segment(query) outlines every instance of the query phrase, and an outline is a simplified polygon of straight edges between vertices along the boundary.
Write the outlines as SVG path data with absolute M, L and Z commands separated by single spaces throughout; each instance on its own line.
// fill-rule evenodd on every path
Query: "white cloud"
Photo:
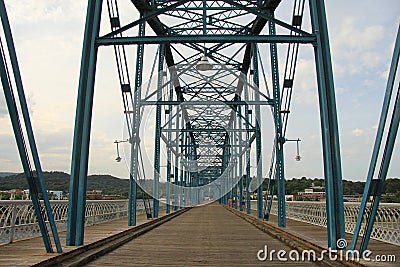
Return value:
M 361 57 L 362 65 L 368 68 L 376 66 L 382 62 L 382 57 L 381 53 L 374 51 L 375 52 L 370 51 L 362 53 L 362 59 Z
M 357 128 L 355 129 L 351 132 L 352 134 L 353 135 L 358 137 L 359 136 L 363 135 L 364 134 L 364 130 Z
M 350 17 L 346 17 L 340 22 L 340 26 L 333 30 L 331 41 L 332 43 L 332 53 L 333 57 L 335 74 L 342 76 L 347 76 L 349 73 L 353 75 L 365 73 L 377 72 L 374 69 L 379 68 L 386 58 L 382 56 L 382 43 L 387 36 L 384 26 L 379 24 L 369 25 L 363 18 L 355 16 Z M 377 73 L 373 76 L 379 75 Z
M 316 87 L 315 66 L 313 60 L 300 59 L 297 65 L 297 69 L 294 88 L 294 101 L 303 104 L 317 104 L 318 102 L 317 91 Z
M 76 99 L 85 16 L 87 1 L 81 0 L 20 0 L 16 1 L 6 1 L 24 83 L 30 107 L 34 106 L 34 112 L 31 116 L 43 166 L 49 170 L 57 169 L 69 171 L 70 166 Z M 327 1 L 330 37 L 335 78 L 336 93 L 343 96 L 338 97 L 338 106 L 350 106 L 352 111 L 362 112 L 355 120 L 347 119 L 349 109 L 338 110 L 341 119 L 339 128 L 344 130 L 342 146 L 344 157 L 351 155 L 351 160 L 343 160 L 344 176 L 348 177 L 361 178 L 369 157 L 372 133 L 377 132 L 369 126 L 377 122 L 375 117 L 359 107 L 370 107 L 376 105 L 369 96 L 362 84 L 373 77 L 381 81 L 386 81 L 389 59 L 393 50 L 394 26 L 398 24 L 397 0 L 383 3 L 378 11 L 372 0 L 364 5 L 347 1 Z M 287 145 L 287 152 L 291 156 L 286 165 L 288 175 L 299 176 L 299 170 L 306 176 L 322 176 L 321 142 L 314 58 L 311 46 L 301 45 L 295 80 L 292 111 L 289 126 L 288 137 L 299 137 L 303 140 L 301 144 L 302 161 L 293 166 L 293 156 L 296 151 Z M 90 173 L 109 173 L 121 176 L 128 172 L 125 165 L 115 163 L 115 145 L 113 141 L 121 137 L 123 123 L 121 103 L 112 48 L 100 48 L 93 115 L 91 152 L 90 157 Z M 6 110 L 0 95 L 0 166 L 6 170 L 16 170 L 20 168 L 19 159 Z M 124 11 L 134 10 L 129 0 L 120 1 L 131 9 L 120 9 L 125 22 L 136 14 Z M 261 51 L 265 62 L 269 62 L 267 45 Z M 130 57 L 131 76 L 134 73 L 134 57 Z M 145 139 L 144 143 L 150 151 L 155 148 Z M 153 139 L 154 130 L 149 128 L 148 140 Z M 282 57 L 285 52 L 284 48 L 280 54 L 280 65 L 284 63 Z M 109 29 L 108 20 L 103 18 L 105 29 Z M 398 175 L 398 169 L 393 169 L 393 175 Z M 134 54 L 134 48 L 129 48 L 130 53 Z M 346 11 L 341 7 L 346 3 Z M 110 54 L 104 55 L 106 49 Z M 267 69 L 268 78 L 270 73 Z
M 39 0 L 35 1 L 25 0 L 19 0 L 17 1 L 7 1 L 7 7 L 9 15 L 13 20 L 13 24 L 22 24 L 33 23 L 43 21 L 67 21 L 77 17 L 85 11 L 86 1 L 62 0 Z
M 376 86 L 376 82 L 377 84 L 376 80 L 371 79 L 367 79 L 363 81 L 362 84 L 363 85 L 367 87 L 372 87 Z
M 342 21 L 339 31 L 334 40 L 332 40 L 334 46 L 344 46 L 347 48 L 346 52 L 350 52 L 370 50 L 374 48 L 378 47 L 378 43 L 384 38 L 384 29 L 383 25 L 367 25 L 363 24 L 360 20 L 354 17 L 345 17 Z

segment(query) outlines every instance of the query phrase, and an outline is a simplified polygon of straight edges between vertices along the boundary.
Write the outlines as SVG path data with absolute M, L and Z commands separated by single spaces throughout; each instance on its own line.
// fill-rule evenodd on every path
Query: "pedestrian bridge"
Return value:
M 15 47 L 4 1 L 0 0 L 0 14 L 5 44 L 0 46 L 0 77 L 20 158 L 31 196 L 31 202 L 2 202 L 0 209 L 0 265 L 10 266 L 157 265 L 253 266 L 259 264 L 309 266 L 313 264 L 332 266 L 388 265 L 398 266 L 399 250 L 399 209 L 397 205 L 380 204 L 400 122 L 400 89 L 395 84 L 400 52 L 400 28 L 395 44 L 377 133 L 361 203 L 346 204 L 343 197 L 341 158 L 334 81 L 324 0 L 293 0 L 287 16 L 276 11 L 283 1 L 277 0 L 220 1 L 200 0 L 189 1 L 141 0 L 128 1 L 110 0 L 88 0 L 78 91 L 72 152 L 68 202 L 50 202 L 31 123 Z M 296 161 L 300 161 L 299 146 L 300 138 L 292 140 L 286 137 L 292 98 L 295 94 L 295 72 L 299 51 L 304 45 L 313 49 L 321 132 L 325 203 L 295 202 L 286 201 L 284 147 L 289 140 L 297 143 Z M 124 157 L 129 168 L 129 201 L 86 201 L 94 91 L 101 89 L 95 84 L 98 64 L 105 64 L 97 58 L 100 49 L 112 48 L 117 70 L 112 78 L 109 70 L 103 79 L 120 81 L 114 88 L 122 97 L 123 109 L 119 111 L 125 122 L 123 140 L 115 140 L 118 162 Z M 352 260 L 343 259 L 349 240 Z M 142 206 L 137 202 L 139 194 L 145 199 Z M 278 52 L 278 44 L 286 52 L 282 57 Z M 252 194 L 257 196 L 257 201 L 250 206 Z M 317 257 L 300 260 L 300 255 Z M 124 146 L 126 154 L 118 154 Z
M 78 247 L 63 246 L 63 254 L 45 253 L 38 226 L 34 221 L 34 212 L 29 202 L 15 201 L 2 201 L 2 225 L 0 231 L 0 266 L 52 266 L 56 265 L 75 266 L 112 266 L 116 264 L 127 266 L 163 266 L 167 265 L 180 266 L 238 266 L 273 265 L 314 266 L 307 253 L 303 262 L 301 257 L 303 251 L 315 251 L 315 262 L 320 258 L 323 266 L 361 266 L 352 261 L 340 261 L 321 257 L 321 251 L 326 249 L 327 239 L 325 224 L 324 203 L 312 202 L 288 202 L 288 221 L 286 229 L 278 228 L 277 216 L 272 214 L 269 221 L 258 220 L 256 209 L 250 214 L 222 205 L 214 203 L 193 208 L 184 208 L 168 215 L 161 204 L 160 219 L 148 220 L 143 206 L 138 207 L 137 227 L 127 227 L 127 201 L 89 201 L 86 216 L 85 245 Z M 368 247 L 372 254 L 358 262 L 366 266 L 376 266 L 376 255 L 387 262 L 380 262 L 378 266 L 397 266 L 400 258 L 399 219 L 400 205 L 395 204 L 382 205 L 373 233 L 373 238 Z M 54 201 L 53 207 L 61 240 L 65 242 L 66 206 L 66 201 Z M 345 208 L 348 221 L 347 229 L 354 229 L 359 203 L 346 203 Z M 281 257 L 289 262 L 280 260 L 277 253 L 268 254 L 273 250 L 282 250 L 288 253 Z M 267 246 L 268 257 L 264 260 L 265 252 L 258 253 Z M 351 241 L 351 234 L 346 235 L 347 240 Z M 289 253 L 294 260 L 289 259 Z

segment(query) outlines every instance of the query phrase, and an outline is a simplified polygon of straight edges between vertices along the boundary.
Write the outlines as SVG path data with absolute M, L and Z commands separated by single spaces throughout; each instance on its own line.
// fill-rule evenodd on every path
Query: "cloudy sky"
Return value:
M 45 170 L 57 170 L 69 172 L 81 51 L 86 7 L 88 1 L 80 0 L 20 0 L 6 2 L 14 36 L 23 79 L 43 168 Z M 344 179 L 364 180 L 368 167 L 386 83 L 388 70 L 400 16 L 400 2 L 396 0 L 375 1 L 369 0 L 359 0 L 349 1 L 338 0 L 326 2 L 338 107 L 342 160 Z M 320 128 L 312 47 L 303 45 L 300 50 L 293 103 L 287 137 L 302 139 L 301 148 L 302 161 L 295 162 L 295 144 L 288 143 L 285 148 L 287 177 L 322 177 L 323 173 L 321 153 Z M 99 54 L 92 127 L 92 136 L 89 174 L 110 174 L 120 177 L 128 177 L 126 167 L 115 162 L 116 153 L 113 141 L 123 137 L 123 116 L 115 65 L 112 59 L 112 48 L 101 48 Z M 0 171 L 21 171 L 16 147 L 5 105 L 3 94 L 0 93 Z M 397 144 L 392 160 L 389 176 L 400 177 L 400 149 Z M 288 14 L 284 5 L 277 13 Z M 126 0 L 121 4 L 129 4 Z

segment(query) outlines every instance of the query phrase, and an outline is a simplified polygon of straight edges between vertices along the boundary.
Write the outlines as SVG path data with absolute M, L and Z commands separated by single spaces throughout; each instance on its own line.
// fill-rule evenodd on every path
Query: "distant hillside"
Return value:
M 102 190 L 104 194 L 110 195 L 117 194 L 128 197 L 129 187 L 129 180 L 117 178 L 110 175 L 90 175 L 88 178 L 88 183 L 87 190 Z M 46 181 L 47 190 L 61 190 L 65 192 L 69 192 L 69 187 L 70 177 L 68 173 L 53 171 L 55 172 L 44 172 L 44 176 Z M 312 186 L 324 186 L 324 180 L 316 178 L 312 179 L 304 177 L 300 178 L 295 178 L 286 181 L 286 194 L 297 194 Z M 23 174 L 15 174 L 5 177 L 0 177 L 0 190 L 21 189 L 27 189 L 28 187 L 26 180 Z M 387 194 L 382 200 L 386 202 L 400 202 L 400 179 L 396 178 L 387 178 L 384 192 Z M 345 180 L 343 180 L 343 191 L 344 195 L 362 195 L 364 188 L 365 182 L 356 182 Z M 165 193 L 165 184 L 161 183 L 160 186 L 160 194 Z M 152 189 L 152 180 L 147 180 L 147 187 Z M 264 185 L 264 190 L 266 190 L 266 182 Z
M 104 194 L 120 194 L 124 196 L 128 196 L 129 184 L 129 180 L 125 179 L 121 179 L 114 177 L 110 175 L 88 175 L 88 181 L 87 190 L 102 190 Z M 61 190 L 68 193 L 69 189 L 70 175 L 66 173 L 54 171 L 55 172 L 44 172 L 44 176 L 46 184 L 48 190 Z M 28 187 L 24 174 L 15 174 L 8 176 L 4 177 L 0 177 L 0 190 L 21 189 L 27 189 Z

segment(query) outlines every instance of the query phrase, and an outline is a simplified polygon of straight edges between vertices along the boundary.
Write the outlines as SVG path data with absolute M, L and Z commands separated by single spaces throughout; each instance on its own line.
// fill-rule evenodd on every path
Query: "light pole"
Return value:
M 117 156 L 115 160 L 118 162 L 120 162 L 122 158 L 120 157 L 119 150 L 119 143 L 129 142 L 129 139 L 125 139 L 127 140 L 115 140 L 114 142 L 116 145 Z
M 285 141 L 291 141 L 296 142 L 297 148 L 297 153 L 295 159 L 296 161 L 300 161 L 301 159 L 301 157 L 299 151 L 299 142 L 301 141 L 299 137 L 298 139 L 285 139 Z

